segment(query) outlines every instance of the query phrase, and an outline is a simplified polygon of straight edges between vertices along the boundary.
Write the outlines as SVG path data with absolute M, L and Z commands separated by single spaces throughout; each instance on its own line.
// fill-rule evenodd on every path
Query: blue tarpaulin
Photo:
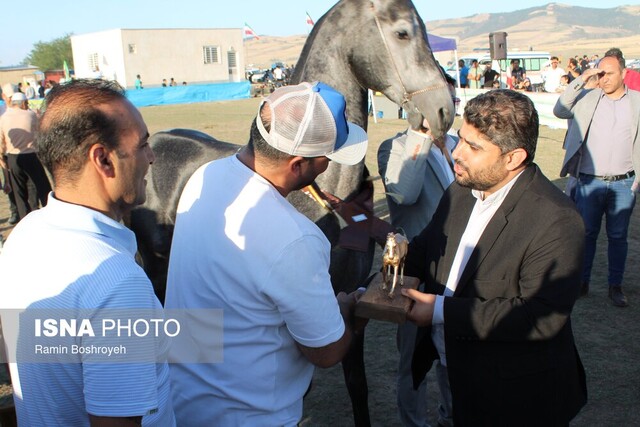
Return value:
M 142 107 L 158 105 L 181 104 L 217 101 L 249 98 L 251 84 L 247 81 L 236 83 L 200 84 L 187 85 L 183 86 L 146 88 L 139 90 L 132 89 L 126 91 L 127 98 L 137 107 Z
M 427 33 L 429 44 L 433 52 L 447 51 L 454 50 L 457 48 L 455 39 L 447 38 L 442 37 Z

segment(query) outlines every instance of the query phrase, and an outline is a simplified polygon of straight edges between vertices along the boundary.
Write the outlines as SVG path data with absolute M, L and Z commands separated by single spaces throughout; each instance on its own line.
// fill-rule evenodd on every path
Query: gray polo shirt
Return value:
M 626 88 L 623 96 L 615 100 L 608 97 L 603 93 L 596 108 L 583 148 L 583 154 L 579 173 L 602 176 L 607 175 L 620 175 L 633 171 L 632 156 L 633 145 L 632 132 L 632 119 L 631 102 L 628 95 L 628 88 Z

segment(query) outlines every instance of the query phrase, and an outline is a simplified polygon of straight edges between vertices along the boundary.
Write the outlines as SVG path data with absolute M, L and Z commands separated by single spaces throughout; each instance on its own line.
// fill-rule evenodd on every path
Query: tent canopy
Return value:
M 433 52 L 456 50 L 457 47 L 455 39 L 452 39 L 438 36 L 428 33 L 427 35 L 429 43 Z

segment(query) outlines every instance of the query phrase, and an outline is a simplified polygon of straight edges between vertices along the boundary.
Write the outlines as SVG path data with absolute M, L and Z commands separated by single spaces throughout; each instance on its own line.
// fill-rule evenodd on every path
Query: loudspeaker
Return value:
M 507 32 L 495 32 L 489 34 L 490 54 L 492 60 L 507 59 Z

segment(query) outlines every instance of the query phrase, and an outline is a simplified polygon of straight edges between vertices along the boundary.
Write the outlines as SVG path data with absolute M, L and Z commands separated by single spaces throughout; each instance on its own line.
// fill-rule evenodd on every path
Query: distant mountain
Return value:
M 456 38 L 459 56 L 472 52 L 476 49 L 489 49 L 489 32 L 507 31 L 507 46 L 509 50 L 545 50 L 560 57 L 564 64 L 569 57 L 596 54 L 602 56 L 609 47 L 619 47 L 627 58 L 640 58 L 640 5 L 633 5 L 602 9 L 571 6 L 558 3 L 550 3 L 544 6 L 534 7 L 506 13 L 478 14 L 462 18 L 430 21 L 428 16 L 422 16 L 430 33 L 445 37 Z M 306 34 L 286 37 L 261 36 L 259 40 L 245 41 L 246 63 L 258 67 L 267 67 L 278 60 L 288 64 L 295 64 L 306 39 Z
M 469 52 L 476 48 L 488 48 L 488 36 L 490 32 L 504 31 L 508 33 L 507 40 L 508 49 L 533 50 L 546 50 L 561 56 L 572 56 L 576 54 L 603 54 L 609 47 L 616 46 L 621 48 L 627 57 L 640 57 L 640 5 L 624 6 L 613 8 L 601 9 L 570 6 L 557 3 L 551 3 L 544 6 L 534 7 L 506 13 L 486 14 L 479 14 L 456 19 L 428 21 L 428 17 L 424 17 L 429 32 L 446 37 L 452 37 L 458 39 L 458 51 Z

